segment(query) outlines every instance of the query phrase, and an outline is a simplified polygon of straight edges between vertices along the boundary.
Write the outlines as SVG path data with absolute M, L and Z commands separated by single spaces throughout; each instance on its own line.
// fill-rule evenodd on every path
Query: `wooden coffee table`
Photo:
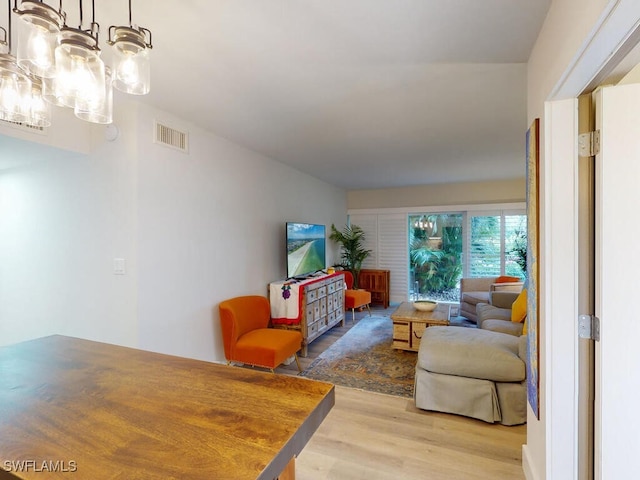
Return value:
M 438 304 L 435 310 L 428 312 L 418 310 L 414 308 L 412 302 L 402 302 L 391 316 L 393 323 L 393 348 L 411 351 L 418 351 L 423 333 L 427 327 L 435 325 L 449 325 L 450 304 Z

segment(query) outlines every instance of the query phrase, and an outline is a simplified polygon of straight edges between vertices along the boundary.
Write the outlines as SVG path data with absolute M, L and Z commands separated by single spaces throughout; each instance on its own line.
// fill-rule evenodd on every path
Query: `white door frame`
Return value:
M 579 53 L 551 93 L 545 105 L 541 149 L 541 257 L 540 348 L 541 364 L 545 365 L 545 374 L 540 384 L 541 416 L 545 433 L 545 472 L 536 472 L 527 457 L 527 447 L 523 448 L 523 467 L 527 478 L 553 480 L 578 479 L 578 404 L 577 393 L 578 371 L 577 324 L 578 284 L 577 253 L 578 217 L 577 181 L 578 177 L 577 128 L 578 121 L 577 98 L 581 93 L 592 88 L 609 73 L 638 42 L 637 35 L 640 30 L 635 19 L 640 18 L 640 3 L 636 0 L 621 0 L 610 2 L 595 28 L 591 32 Z

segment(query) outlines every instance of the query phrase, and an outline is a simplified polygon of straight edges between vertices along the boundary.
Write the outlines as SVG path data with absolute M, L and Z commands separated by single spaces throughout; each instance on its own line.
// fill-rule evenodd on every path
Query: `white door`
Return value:
M 596 342 L 595 478 L 603 480 L 636 478 L 640 469 L 640 317 L 638 313 L 640 302 L 640 124 L 640 83 L 622 86 L 606 87 L 596 93 L 596 128 L 600 130 L 600 154 L 596 156 L 596 314 L 600 319 L 600 342 Z

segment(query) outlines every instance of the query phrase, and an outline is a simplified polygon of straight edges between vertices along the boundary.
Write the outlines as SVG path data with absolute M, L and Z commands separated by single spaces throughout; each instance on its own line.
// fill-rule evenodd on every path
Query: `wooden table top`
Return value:
M 446 304 L 438 303 L 437 308 L 430 312 L 417 310 L 413 306 L 413 302 L 402 302 L 394 312 L 389 316 L 394 320 L 418 322 L 423 322 L 434 325 L 449 325 L 450 304 Z
M 275 479 L 302 449 L 335 403 L 334 385 L 297 377 L 280 375 L 160 354 L 56 335 L 0 348 L 0 478 L 45 479 L 49 478 L 116 479 L 225 479 Z

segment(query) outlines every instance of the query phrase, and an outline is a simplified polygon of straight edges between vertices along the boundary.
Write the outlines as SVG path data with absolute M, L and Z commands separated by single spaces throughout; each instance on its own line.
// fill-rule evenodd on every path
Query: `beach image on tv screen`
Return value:
M 287 255 L 288 277 L 307 274 L 325 268 L 325 226 L 308 224 L 291 223 L 287 225 Z

